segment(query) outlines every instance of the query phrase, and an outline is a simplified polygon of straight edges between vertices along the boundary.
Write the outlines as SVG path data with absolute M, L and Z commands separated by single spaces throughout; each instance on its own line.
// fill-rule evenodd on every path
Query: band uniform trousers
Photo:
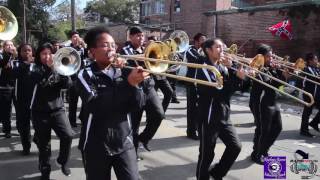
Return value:
M 131 114 L 132 122 L 133 136 L 134 144 L 137 150 L 139 141 L 145 143 L 147 143 L 152 139 L 164 118 L 164 112 L 159 98 L 158 95 L 153 87 L 148 89 L 144 90 L 146 102 L 144 108 L 139 110 L 132 113 Z M 142 133 L 139 136 L 139 128 L 142 117 L 143 111 L 144 109 L 146 112 L 146 126 Z
M 320 122 L 320 100 L 316 99 L 315 98 L 315 103 L 311 106 L 310 107 L 306 106 L 305 105 L 303 111 L 302 116 L 301 127 L 300 131 L 307 132 L 308 132 L 309 120 L 311 113 L 312 115 L 313 108 L 319 109 L 316 115 L 310 123 L 315 124 L 319 124 Z M 308 97 L 304 96 L 304 100 L 310 102 Z
M 2 123 L 3 127 L 2 132 L 6 134 L 11 132 L 11 118 L 12 102 L 13 90 L 11 89 L 0 89 L 0 120 Z
M 164 96 L 163 98 L 162 105 L 164 111 L 165 113 L 167 109 L 171 100 L 173 94 L 173 90 L 169 82 L 166 78 L 160 79 L 156 79 L 155 77 L 154 81 L 155 79 L 155 88 L 157 91 L 158 87 L 162 92 Z
M 130 149 L 118 154 L 112 156 L 108 156 L 105 151 L 105 147 L 95 147 L 100 145 L 96 145 L 92 147 L 87 146 L 84 152 L 85 162 L 85 167 L 87 174 L 87 180 L 111 180 L 111 168 L 113 168 L 118 180 L 138 180 L 138 167 L 136 157 L 136 153 L 134 148 Z
M 198 115 L 197 109 L 198 111 L 197 102 L 198 104 L 197 97 L 196 87 L 194 84 L 188 83 L 186 84 L 187 92 L 187 134 L 191 134 L 196 133 L 196 131 L 198 130 L 197 113 Z
M 222 122 L 214 123 L 211 120 L 209 124 L 207 120 L 201 123 L 201 128 L 199 128 L 200 132 L 200 136 L 199 159 L 197 167 L 197 180 L 209 180 L 209 169 L 215 155 L 214 151 L 215 149 L 216 143 L 218 136 L 222 140 L 226 147 L 226 148 L 218 164 L 212 169 L 217 177 L 224 177 L 230 169 L 234 162 L 238 156 L 241 150 L 241 143 L 238 135 L 237 134 L 235 129 L 231 123 L 220 123 Z
M 267 103 L 262 100 L 260 108 L 261 114 L 261 126 L 260 124 L 261 131 L 259 139 L 258 148 L 258 152 L 256 152 L 260 155 L 267 155 L 270 148 L 276 140 L 282 130 L 282 124 L 280 110 L 279 104 L 268 106 Z
M 177 100 L 176 87 L 177 79 L 173 78 L 167 78 L 170 84 L 173 91 L 172 98 L 172 100 Z M 177 75 L 177 72 L 170 72 L 170 74 Z
M 73 136 L 73 132 L 67 117 L 64 109 L 60 109 L 52 112 L 42 112 L 32 111 L 33 122 L 35 130 L 37 133 L 37 137 L 39 142 L 38 146 L 39 150 L 39 170 L 43 173 L 47 173 L 51 171 L 50 161 L 51 153 L 51 142 L 50 144 L 51 136 L 51 130 L 52 128 L 60 140 L 60 150 L 59 154 L 58 159 L 61 164 L 67 164 L 70 154 L 72 140 Z
M 260 97 L 255 97 L 255 95 L 253 94 L 250 95 L 249 106 L 254 118 L 254 122 L 255 126 L 256 126 L 254 135 L 253 140 L 253 149 L 254 153 L 257 153 L 258 150 L 257 149 L 259 141 L 259 138 L 261 134 L 261 126 L 260 109 Z
M 79 95 L 74 84 L 68 89 L 69 103 L 69 115 L 68 115 L 70 123 L 73 126 L 77 126 L 76 122 L 77 118 L 77 107 L 79 96 Z
M 30 104 L 23 101 L 18 101 L 14 100 L 14 102 L 16 110 L 16 121 L 17 129 L 20 135 L 21 142 L 24 150 L 27 150 L 31 148 L 31 129 L 30 131 L 31 115 Z

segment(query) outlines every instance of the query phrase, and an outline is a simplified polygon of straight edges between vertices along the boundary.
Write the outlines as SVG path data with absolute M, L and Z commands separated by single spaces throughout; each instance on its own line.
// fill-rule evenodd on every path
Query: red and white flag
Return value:
M 289 20 L 285 20 L 283 21 L 278 23 L 268 28 L 268 29 L 274 36 L 278 36 L 282 39 L 288 40 L 292 40 L 293 36 L 292 33 L 292 29 L 291 22 Z

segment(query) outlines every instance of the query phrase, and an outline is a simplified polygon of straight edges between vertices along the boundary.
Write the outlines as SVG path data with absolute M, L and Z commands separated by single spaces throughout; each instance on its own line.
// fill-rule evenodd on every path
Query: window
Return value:
M 163 14 L 165 11 L 165 0 L 156 0 L 155 3 L 155 14 Z
M 142 2 L 141 7 L 141 15 L 143 16 L 147 16 L 151 14 L 151 2 Z
M 174 5 L 174 12 L 180 12 L 181 11 L 180 0 L 175 0 Z

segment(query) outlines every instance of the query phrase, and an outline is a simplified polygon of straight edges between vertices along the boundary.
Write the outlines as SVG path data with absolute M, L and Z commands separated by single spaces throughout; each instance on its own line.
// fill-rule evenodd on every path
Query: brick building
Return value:
M 177 29 L 181 29 L 187 32 L 191 38 L 198 32 L 206 33 L 210 37 L 220 37 L 229 45 L 236 42 L 241 47 L 240 53 L 244 53 L 249 57 L 254 56 L 256 46 L 260 43 L 264 42 L 272 45 L 275 53 L 281 56 L 290 55 L 294 61 L 297 57 L 303 57 L 306 52 L 315 52 L 320 53 L 320 0 L 309 0 L 297 1 L 279 0 L 275 1 L 265 0 L 141 0 L 140 22 L 149 26 L 158 27 L 160 31 L 167 32 Z M 291 19 L 292 24 L 293 34 L 293 40 L 282 40 L 271 35 L 266 28 L 287 18 Z M 288 16 L 289 10 L 294 13 L 294 16 Z M 303 13 L 304 9 L 310 13 Z

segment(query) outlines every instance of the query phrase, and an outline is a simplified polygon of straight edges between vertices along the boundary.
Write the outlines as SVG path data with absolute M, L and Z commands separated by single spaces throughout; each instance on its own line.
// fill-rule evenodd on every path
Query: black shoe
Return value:
M 176 99 L 173 99 L 172 98 L 171 103 L 174 103 L 179 104 L 180 102 L 180 101 Z
M 190 139 L 197 140 L 199 140 L 199 136 L 195 133 L 187 133 L 187 137 Z
M 22 154 L 22 155 L 26 156 L 30 154 L 30 149 L 23 149 Z
M 58 158 L 56 161 L 56 165 L 61 168 L 62 173 L 66 176 L 71 176 L 71 172 L 70 168 L 67 168 L 69 167 L 65 164 L 63 164 L 59 163 Z
M 301 130 L 300 135 L 312 138 L 316 138 L 314 137 L 316 136 L 307 131 L 302 131 Z
M 143 159 L 143 157 L 139 156 L 137 156 L 137 161 L 142 161 Z
M 150 152 L 151 152 L 151 150 L 148 144 L 149 143 L 141 142 L 142 146 L 143 144 L 144 149 Z
M 222 177 L 216 175 L 216 174 L 213 167 L 209 172 L 209 175 L 215 180 L 222 180 Z
M 11 136 L 12 138 L 11 133 L 5 133 L 5 138 L 11 138 Z
M 316 131 L 320 132 L 320 130 L 318 126 L 319 125 L 311 122 L 309 125 L 310 126 Z
M 44 173 L 43 175 L 42 173 L 40 180 L 50 180 L 50 173 Z
M 264 156 L 253 154 L 251 154 L 251 160 L 256 163 L 260 165 L 264 165 L 264 158 L 263 160 Z

